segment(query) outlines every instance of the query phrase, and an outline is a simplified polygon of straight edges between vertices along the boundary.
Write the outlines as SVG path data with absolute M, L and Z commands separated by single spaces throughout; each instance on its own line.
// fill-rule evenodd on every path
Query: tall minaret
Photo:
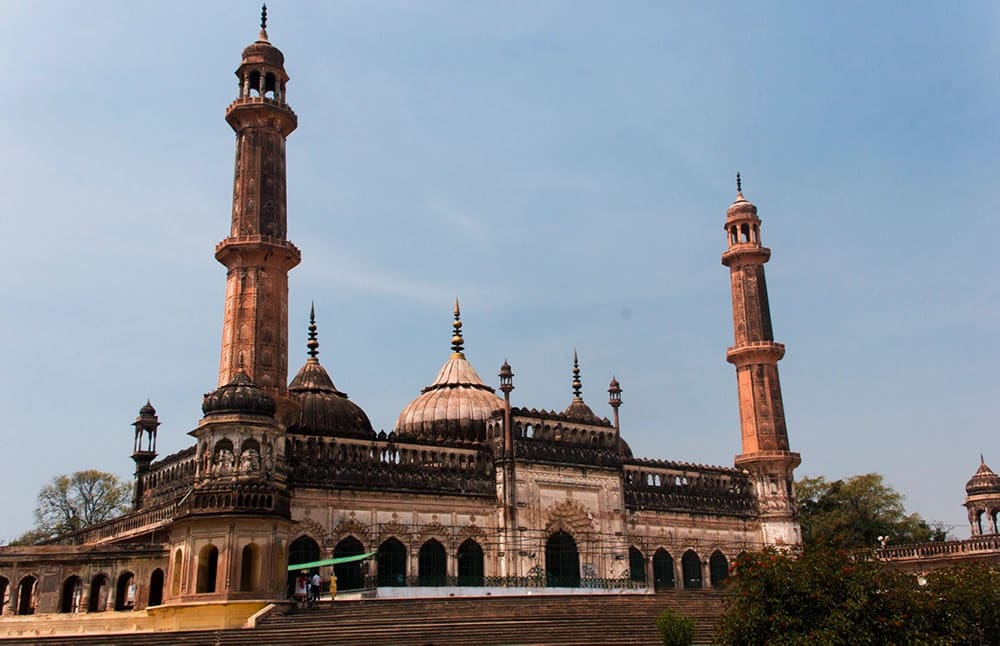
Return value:
M 267 41 L 265 5 L 262 11 L 261 27 L 258 40 L 243 50 L 241 66 L 235 71 L 239 81 L 238 98 L 227 108 L 226 119 L 236 133 L 235 173 L 230 236 L 217 245 L 214 257 L 228 269 L 219 378 L 219 386 L 230 383 L 240 370 L 248 374 L 256 385 L 273 394 L 284 394 L 287 383 L 288 306 L 288 271 L 300 262 L 300 252 L 286 237 L 285 139 L 297 127 L 297 116 L 287 104 L 285 90 L 288 77 L 283 67 L 284 55 Z
M 761 244 L 760 225 L 756 206 L 744 198 L 739 174 L 737 174 L 737 199 L 728 209 L 725 227 L 729 247 L 722 257 L 722 263 L 730 269 L 735 343 L 727 352 L 727 360 L 736 366 L 742 437 L 742 454 L 735 458 L 736 466 L 750 473 L 758 498 L 762 520 L 763 540 L 768 544 L 797 544 L 801 541 L 793 483 L 793 469 L 801 463 L 800 455 L 789 450 L 777 364 L 784 354 L 784 345 L 774 341 L 765 278 L 764 265 L 770 257 L 770 250 Z

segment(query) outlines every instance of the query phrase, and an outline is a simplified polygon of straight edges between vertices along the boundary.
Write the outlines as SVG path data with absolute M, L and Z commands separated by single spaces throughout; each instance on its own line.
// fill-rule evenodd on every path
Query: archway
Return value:
M 644 583 L 646 580 L 645 559 L 641 551 L 634 546 L 630 546 L 629 551 L 629 576 L 630 580 Z
M 376 556 L 378 569 L 377 584 L 381 586 L 406 586 L 406 548 L 400 541 L 394 538 L 389 538 L 380 545 Z
M 0 577 L 0 615 L 2 615 L 6 606 L 7 602 L 7 598 L 9 585 L 9 580 L 5 577 Z
M 320 549 L 318 543 L 310 537 L 303 535 L 298 538 L 290 544 L 288 554 L 288 564 L 291 565 L 316 561 L 320 560 Z M 287 596 L 291 597 L 294 590 L 295 580 L 299 573 L 299 570 L 289 570 L 287 573 Z
M 334 565 L 334 574 L 337 579 L 337 591 L 361 589 L 364 585 L 361 572 L 362 564 L 361 560 L 352 562 Z M 363 544 L 353 536 L 348 536 L 339 541 L 334 549 L 334 558 L 341 558 L 363 554 L 364 550 Z
M 422 586 L 442 586 L 447 584 L 446 553 L 442 544 L 435 539 L 430 539 L 421 546 L 418 555 L 418 584 Z
M 91 580 L 87 612 L 101 612 L 106 609 L 107 601 L 107 588 L 108 580 L 106 574 L 97 574 Z
M 114 610 L 119 611 L 130 610 L 134 609 L 135 603 L 135 594 L 134 577 L 131 572 L 123 572 L 117 579 L 116 589 L 114 603 Z
M 564 531 L 560 530 L 551 535 L 546 542 L 545 555 L 545 564 L 547 585 L 551 587 L 578 587 L 580 583 L 580 571 L 579 556 L 576 543 L 572 536 Z
M 710 557 L 709 564 L 711 587 L 721 587 L 729 573 L 728 568 L 728 562 L 725 556 L 717 549 Z
M 218 548 L 212 544 L 208 544 L 203 547 L 199 553 L 197 568 L 197 576 L 196 593 L 212 593 L 216 591 L 217 574 L 218 564 Z
M 240 591 L 253 591 L 259 588 L 260 571 L 259 547 L 254 543 L 245 544 L 241 554 L 240 585 Z
M 484 557 L 482 549 L 478 543 L 471 538 L 466 540 L 460 545 L 457 553 L 458 577 L 458 585 L 467 586 L 482 586 L 484 582 Z
M 35 589 L 37 580 L 34 576 L 29 575 L 21 579 L 18 588 L 17 605 L 16 603 L 15 614 L 20 615 L 27 615 L 34 614 Z
M 81 578 L 73 574 L 65 580 L 62 589 L 59 610 L 60 613 L 75 613 L 79 612 L 83 593 L 83 584 Z
M 682 560 L 683 587 L 686 589 L 698 589 L 702 587 L 702 580 L 701 561 L 697 554 L 691 549 L 684 553 Z
M 664 548 L 660 548 L 654 553 L 653 562 L 654 590 L 660 590 L 673 589 L 675 586 L 674 561 L 670 554 Z
M 156 568 L 152 573 L 150 578 L 149 591 L 147 606 L 149 607 L 161 605 L 163 600 L 163 593 L 165 576 L 162 569 Z

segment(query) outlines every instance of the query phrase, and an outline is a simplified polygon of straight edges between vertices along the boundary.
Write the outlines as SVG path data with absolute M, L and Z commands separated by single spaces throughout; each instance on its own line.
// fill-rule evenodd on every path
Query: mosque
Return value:
M 387 595 L 449 589 L 690 588 L 717 586 L 740 551 L 801 543 L 792 476 L 801 456 L 790 450 L 777 367 L 785 347 L 774 340 L 763 268 L 771 253 L 763 244 L 757 207 L 743 197 L 741 185 L 725 214 L 722 262 L 730 270 L 734 340 L 725 357 L 736 369 L 742 450 L 731 466 L 710 466 L 634 456 L 619 426 L 622 386 L 613 378 L 607 388 L 611 419 L 597 413 L 583 397 L 579 362 L 572 365 L 572 397 L 564 411 L 511 405 L 515 371 L 509 364 L 479 368 L 499 375 L 494 385 L 484 380 L 465 356 L 461 313 L 456 300 L 448 350 L 436 377 L 401 411 L 391 433 L 375 432 L 365 411 L 339 389 L 322 363 L 316 317 L 311 316 L 305 362 L 288 381 L 288 274 L 301 260 L 298 248 L 287 237 L 285 146 L 298 121 L 289 103 L 284 56 L 268 39 L 265 13 L 258 39 L 245 48 L 237 71 L 238 95 L 225 112 L 236 138 L 231 230 L 215 248 L 215 257 L 227 270 L 218 386 L 202 400 L 202 415 L 188 448 L 163 458 L 157 455 L 158 412 L 147 401 L 134 421 L 134 508 L 125 515 L 36 546 L 0 548 L 0 614 L 69 613 L 286 599 L 291 565 L 333 559 L 339 590 L 364 589 Z

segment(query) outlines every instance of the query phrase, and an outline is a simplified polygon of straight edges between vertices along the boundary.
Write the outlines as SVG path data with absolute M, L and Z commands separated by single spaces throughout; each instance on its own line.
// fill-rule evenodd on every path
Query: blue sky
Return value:
M 303 363 L 309 302 L 316 301 L 322 361 L 338 384 L 386 431 L 448 356 L 452 300 L 461 298 L 468 357 L 490 383 L 506 357 L 515 371 L 514 405 L 562 410 L 570 402 L 572 349 L 579 350 L 586 401 L 609 417 L 606 388 L 613 373 L 623 386 L 622 429 L 637 455 L 728 466 L 740 449 L 735 374 L 723 357 L 732 337 L 728 273 L 718 260 L 726 245 L 722 226 L 738 169 L 761 214 L 775 336 L 788 347 L 780 367 L 791 446 L 804 456 L 797 474 L 841 477 L 878 470 L 905 495 L 908 508 L 968 536 L 962 490 L 980 458 L 1000 469 L 998 352 L 997 205 L 1000 201 L 1000 11 L 995 3 L 891 3 L 274 2 L 270 3 L 270 40 L 286 54 L 289 102 L 300 117 L 288 144 L 289 235 L 304 255 L 290 279 L 291 371 Z M 201 396 L 216 385 L 225 273 L 211 252 L 228 231 L 234 137 L 222 114 L 235 94 L 240 51 L 256 37 L 259 6 L 246 2 L 10 2 L 1 21 L 0 185 L 5 239 L 0 286 L 0 424 L 7 489 L 0 539 L 30 528 L 35 493 L 51 476 L 90 467 L 131 475 L 132 420 L 148 396 L 160 412 L 160 455 L 183 449 L 199 417 Z

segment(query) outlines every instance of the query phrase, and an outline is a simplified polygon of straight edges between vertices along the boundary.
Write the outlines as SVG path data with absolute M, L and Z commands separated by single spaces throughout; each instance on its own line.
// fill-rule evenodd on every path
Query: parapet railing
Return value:
M 917 560 L 940 556 L 967 555 L 994 553 L 1000 553 L 1000 535 L 974 537 L 963 540 L 936 542 L 888 547 L 876 550 L 876 554 L 880 558 L 893 561 Z

